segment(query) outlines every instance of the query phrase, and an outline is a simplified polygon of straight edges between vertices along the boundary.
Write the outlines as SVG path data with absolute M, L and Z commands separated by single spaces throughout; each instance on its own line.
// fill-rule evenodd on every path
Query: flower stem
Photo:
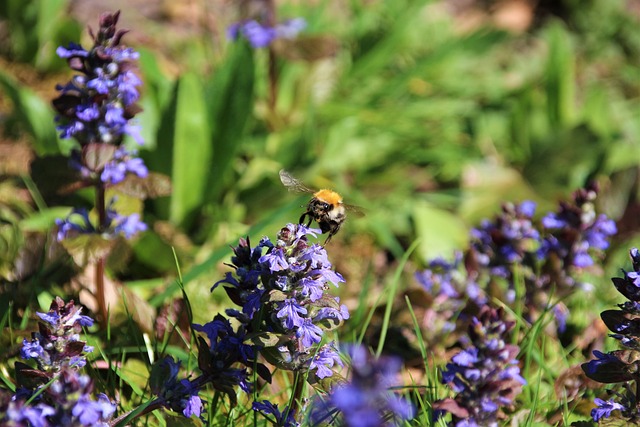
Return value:
M 295 371 L 294 378 L 294 387 L 291 401 L 289 407 L 289 413 L 283 419 L 287 419 L 292 413 L 295 418 L 302 400 L 302 396 L 304 388 L 305 376 L 299 371 Z
M 106 260 L 104 256 L 100 256 L 97 260 L 95 264 L 96 295 L 100 317 L 103 324 L 107 322 L 107 311 L 105 291 L 105 268 Z M 106 220 L 106 212 L 105 189 L 101 181 L 96 184 L 96 194 L 95 203 L 98 216 L 98 233 L 102 232 L 107 227 Z

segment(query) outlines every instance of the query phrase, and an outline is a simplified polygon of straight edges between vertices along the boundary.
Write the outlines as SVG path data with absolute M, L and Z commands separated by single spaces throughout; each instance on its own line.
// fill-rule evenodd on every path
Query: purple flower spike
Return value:
M 229 39 L 236 40 L 241 36 L 245 38 L 250 43 L 252 47 L 257 49 L 267 47 L 275 40 L 279 38 L 288 39 L 294 39 L 300 32 L 306 28 L 307 24 L 305 20 L 301 18 L 295 18 L 284 22 L 273 27 L 269 27 L 255 20 L 251 20 L 232 24 L 227 30 L 227 35 Z
M 373 359 L 363 347 L 354 346 L 349 349 L 352 361 L 352 379 L 345 384 L 336 385 L 331 391 L 327 398 L 317 400 L 313 402 L 311 412 L 311 421 L 318 424 L 331 421 L 339 414 L 343 418 L 345 426 L 374 427 L 385 425 L 396 425 L 398 421 L 413 419 L 415 411 L 410 402 L 392 393 L 389 389 L 394 384 L 394 378 L 401 366 L 397 359 L 387 358 Z M 387 424 L 384 420 L 393 420 L 395 424 Z
M 484 306 L 478 317 L 473 319 L 468 332 L 467 347 L 455 355 L 442 374 L 442 382 L 449 385 L 457 395 L 455 397 L 437 401 L 433 405 L 436 415 L 441 416 L 447 412 L 451 413 L 453 426 L 469 425 L 497 425 L 500 407 L 510 407 L 526 382 L 521 376 L 517 360 L 514 360 L 520 349 L 516 346 L 508 343 L 507 335 L 515 323 L 503 321 L 503 311 Z

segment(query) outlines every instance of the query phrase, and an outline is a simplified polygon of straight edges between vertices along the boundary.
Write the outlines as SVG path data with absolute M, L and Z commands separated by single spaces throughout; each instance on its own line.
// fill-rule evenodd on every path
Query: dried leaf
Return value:
M 163 197 L 171 195 L 172 189 L 171 181 L 169 177 L 163 174 L 152 172 L 150 172 L 147 177 L 142 178 L 132 174 L 127 174 L 126 179 L 112 188 L 119 192 L 142 200 L 150 198 L 154 198 Z
M 96 172 L 102 171 L 108 162 L 110 162 L 113 158 L 117 148 L 115 145 L 100 143 L 90 143 L 83 147 L 82 152 L 82 163 L 90 170 Z

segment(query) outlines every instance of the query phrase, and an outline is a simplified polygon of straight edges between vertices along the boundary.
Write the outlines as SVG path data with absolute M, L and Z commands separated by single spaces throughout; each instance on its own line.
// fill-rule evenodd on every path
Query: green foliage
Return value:
M 5 20 L 8 26 L 10 37 L 9 51 L 12 56 L 17 61 L 30 63 L 39 71 L 48 71 L 61 68 L 64 62 L 59 59 L 55 53 L 55 48 L 62 44 L 66 45 L 69 41 L 77 41 L 80 37 L 81 27 L 78 22 L 68 17 L 66 9 L 68 4 L 67 0 L 5 0 L 0 7 L 0 19 Z
M 0 70 L 0 88 L 12 102 L 14 107 L 13 121 L 24 129 L 30 135 L 34 150 L 38 156 L 43 156 L 57 153 L 60 151 L 54 123 L 53 121 L 54 115 L 48 103 L 37 96 L 30 89 L 20 85 L 10 76 Z M 10 127 L 10 122 L 6 124 Z
M 350 306 L 351 319 L 333 331 L 345 342 L 365 342 L 380 353 L 392 348 L 421 361 L 405 374 L 419 377 L 408 393 L 421 411 L 420 419 L 409 425 L 445 425 L 431 422 L 431 403 L 447 394 L 438 377 L 445 349 L 432 347 L 423 308 L 434 302 L 416 290 L 410 273 L 421 268 L 426 259 L 450 255 L 467 244 L 468 229 L 495 212 L 503 201 L 535 200 L 543 210 L 593 178 L 603 183 L 601 211 L 610 214 L 624 229 L 604 267 L 605 275 L 616 268 L 620 252 L 638 241 L 637 203 L 640 156 L 640 88 L 638 81 L 640 38 L 637 21 L 623 0 L 558 1 L 553 16 L 537 11 L 535 24 L 524 32 L 511 32 L 494 26 L 487 11 L 483 25 L 466 28 L 460 17 L 447 12 L 445 1 L 419 0 L 352 1 L 346 2 L 280 2 L 279 17 L 305 16 L 309 24 L 307 49 L 294 41 L 275 50 L 277 103 L 269 105 L 269 51 L 205 34 L 179 41 L 165 40 L 141 48 L 140 66 L 144 84 L 139 121 L 145 141 L 139 153 L 155 176 L 144 184 L 133 180 L 113 190 L 130 212 L 140 211 L 151 227 L 130 247 L 85 236 L 58 245 L 53 242 L 53 220 L 66 216 L 71 206 L 88 205 L 93 196 L 83 191 L 72 197 L 64 190 L 72 183 L 65 171 L 69 141 L 59 141 L 49 100 L 17 79 L 17 73 L 3 63 L 0 73 L 2 137 L 13 140 L 26 136 L 36 158 L 30 169 L 11 175 L 0 169 L 0 308 L 4 347 L 15 346 L 27 330 L 30 306 L 45 306 L 52 295 L 68 292 L 84 300 L 92 276 L 68 256 L 87 262 L 109 249 L 117 252 L 107 267 L 115 300 L 132 304 L 138 317 L 113 303 L 114 332 L 98 334 L 96 345 L 110 350 L 98 360 L 108 365 L 109 387 L 123 391 L 121 409 L 143 411 L 148 401 L 149 353 L 175 354 L 191 372 L 198 353 L 185 321 L 168 314 L 183 285 L 197 322 L 230 307 L 224 296 L 208 293 L 230 256 L 229 243 L 248 235 L 253 243 L 299 217 L 309 197 L 290 194 L 278 182 L 278 171 L 284 167 L 312 187 L 338 190 L 347 203 L 364 207 L 366 217 L 351 215 L 327 249 L 348 281 L 341 298 Z M 565 396 L 561 376 L 584 359 L 595 340 L 581 344 L 550 332 L 551 312 L 543 313 L 534 324 L 523 318 L 520 300 L 509 314 L 518 321 L 515 336 L 522 350 L 522 369 L 529 383 L 519 403 L 525 411 L 510 415 L 518 425 L 550 425 L 585 421 L 591 409 L 578 401 L 601 395 L 593 384 Z M 65 62 L 55 56 L 56 46 L 79 40 L 81 25 L 67 17 L 68 2 L 61 0 L 6 0 L 0 3 L 0 15 L 9 35 L 1 41 L 0 52 L 10 62 L 25 62 L 47 78 Z M 606 279 L 591 278 L 597 298 L 583 298 L 581 292 L 564 300 L 575 320 L 574 338 L 587 329 L 610 297 L 602 289 Z M 209 417 L 212 425 L 268 425 L 253 418 L 241 394 L 235 410 L 219 394 L 209 393 Z M 13 386 L 5 368 L 14 357 L 5 350 L 0 355 L 0 380 L 6 388 Z M 184 422 L 166 413 L 147 417 L 149 425 L 177 425 Z M 278 335 L 266 333 L 249 337 L 277 352 Z M 276 371 L 273 389 L 291 391 L 290 377 Z M 170 324 L 174 335 L 159 337 L 151 333 L 161 320 Z M 185 274 L 176 281 L 175 257 Z M 145 35 L 145 23 L 130 30 Z M 154 199 L 133 203 L 131 197 Z

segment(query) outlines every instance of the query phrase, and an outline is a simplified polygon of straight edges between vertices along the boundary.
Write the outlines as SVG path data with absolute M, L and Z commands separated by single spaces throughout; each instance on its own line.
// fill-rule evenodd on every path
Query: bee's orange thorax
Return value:
M 342 197 L 337 193 L 331 190 L 326 189 L 322 189 L 315 193 L 314 192 L 314 197 L 318 199 L 328 203 L 332 205 L 337 205 L 342 203 Z

